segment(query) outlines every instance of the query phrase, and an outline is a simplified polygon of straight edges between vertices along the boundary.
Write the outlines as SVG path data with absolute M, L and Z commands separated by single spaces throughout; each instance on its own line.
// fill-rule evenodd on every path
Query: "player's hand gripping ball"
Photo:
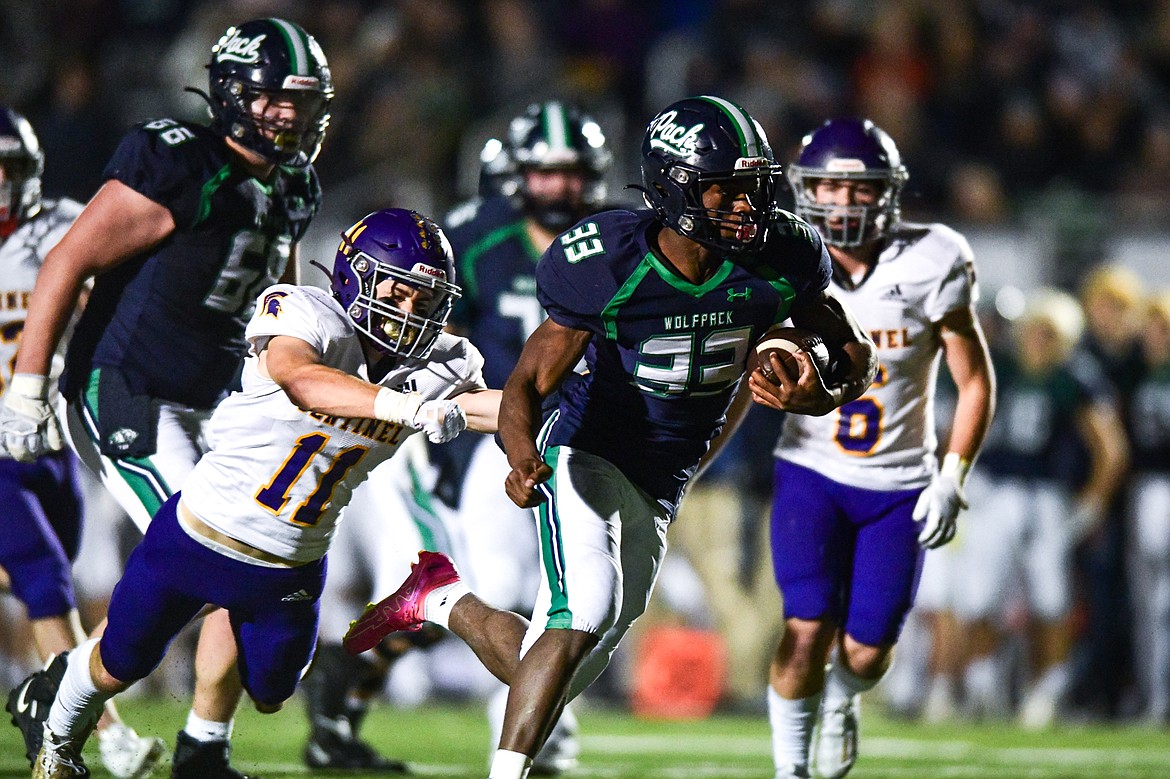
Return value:
M 774 384 L 780 383 L 775 374 L 769 355 L 775 354 L 790 378 L 795 379 L 799 376 L 799 364 L 794 355 L 796 351 L 803 351 L 811 356 L 822 380 L 828 374 L 830 359 L 828 347 L 820 336 L 812 331 L 795 327 L 775 326 L 767 331 L 755 346 L 762 374 Z

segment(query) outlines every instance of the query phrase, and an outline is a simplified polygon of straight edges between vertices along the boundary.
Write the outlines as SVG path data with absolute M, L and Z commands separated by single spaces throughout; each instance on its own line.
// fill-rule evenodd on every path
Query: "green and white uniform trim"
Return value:
M 739 106 L 725 99 L 713 96 L 703 96 L 698 99 L 712 104 L 719 108 L 731 121 L 737 133 L 742 157 L 760 157 L 765 155 L 763 138 L 755 121 Z
M 290 69 L 294 75 L 309 76 L 315 75 L 310 70 L 309 42 L 306 33 L 296 26 L 282 19 L 269 17 L 268 21 L 280 31 L 284 39 L 290 55 Z

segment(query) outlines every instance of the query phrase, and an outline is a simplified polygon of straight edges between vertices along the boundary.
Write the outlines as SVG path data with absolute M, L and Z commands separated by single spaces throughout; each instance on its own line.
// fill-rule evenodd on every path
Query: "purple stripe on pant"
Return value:
M 866 646 L 893 645 L 912 606 L 924 555 L 916 540 L 920 527 L 911 517 L 922 488 L 893 491 L 866 490 L 841 484 L 807 468 L 782 460 L 776 460 L 771 535 L 774 572 L 783 596 L 785 618 L 826 619 L 844 627 L 846 633 Z
M 142 541 L 130 556 L 124 575 L 112 594 L 108 625 L 100 645 L 102 662 L 111 674 L 124 682 L 144 678 L 160 663 L 172 639 L 207 603 L 227 608 L 239 648 L 239 665 L 244 687 L 256 702 L 275 705 L 290 698 L 315 649 L 318 620 L 318 602 L 325 579 L 325 559 L 296 568 L 270 568 L 233 560 L 201 545 L 180 528 L 175 510 L 180 496 L 176 493 L 157 512 Z

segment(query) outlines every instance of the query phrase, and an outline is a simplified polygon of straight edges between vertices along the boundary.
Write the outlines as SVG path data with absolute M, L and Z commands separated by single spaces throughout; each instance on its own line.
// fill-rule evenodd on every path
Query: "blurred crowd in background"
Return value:
M 1137 278 L 1110 244 L 1117 235 L 1149 234 L 1158 256 L 1170 243 L 1170 0 L 1016 2 L 1012 0 L 650 0 L 304 0 L 43 0 L 0 0 L 0 101 L 29 116 L 46 151 L 45 195 L 90 199 L 120 135 L 133 123 L 165 116 L 203 120 L 206 108 L 185 86 L 205 88 L 209 46 L 230 23 L 271 13 L 299 22 L 319 40 L 331 66 L 337 94 L 324 150 L 317 162 L 326 204 L 304 247 L 311 260 L 313 235 L 330 255 L 339 228 L 372 209 L 400 204 L 438 215 L 476 191 L 480 150 L 529 102 L 553 97 L 577 102 L 602 125 L 615 156 L 609 191 L 614 203 L 636 203 L 623 185 L 637 180 L 637 148 L 646 120 L 665 104 L 688 94 L 715 93 L 745 105 L 764 126 L 781 163 L 791 160 L 802 136 L 830 115 L 868 116 L 894 137 L 911 172 L 902 200 L 905 217 L 1015 235 L 1041 223 L 1061 238 L 1039 253 L 998 252 L 991 278 L 1016 277 L 1021 291 L 985 284 L 985 311 L 995 348 L 1009 348 L 1006 322 L 1033 281 L 1081 293 L 1088 271 L 1108 261 L 1117 272 L 1107 290 L 1112 308 L 1088 316 L 1088 336 L 1117 386 L 1123 419 L 1135 384 L 1117 366 L 1164 371 L 1141 347 L 1144 328 L 1165 326 L 1147 316 L 1147 296 L 1155 285 Z M 760 412 L 686 506 L 678 527 L 682 547 L 706 550 L 662 580 L 664 619 L 717 630 L 727 642 L 727 701 L 762 699 L 767 659 L 780 625 L 779 602 L 763 551 L 777 418 Z M 1141 652 L 1130 573 L 1124 484 L 1106 522 L 1078 551 L 1074 709 L 1091 717 L 1139 717 L 1147 705 L 1133 657 Z M 117 581 L 117 571 L 81 571 L 100 611 L 102 588 Z M 111 510 L 113 503 L 97 503 L 90 514 Z M 1170 286 L 1168 270 L 1155 282 Z

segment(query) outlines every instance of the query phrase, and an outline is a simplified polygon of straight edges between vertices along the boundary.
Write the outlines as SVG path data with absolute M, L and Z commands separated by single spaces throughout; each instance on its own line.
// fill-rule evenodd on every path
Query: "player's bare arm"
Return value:
M 1107 509 L 1124 476 L 1129 459 L 1128 445 L 1123 426 L 1116 408 L 1112 403 L 1097 402 L 1083 408 L 1078 414 L 1076 420 L 1078 431 L 1085 442 L 1090 453 L 1090 467 L 1088 477 L 1077 497 L 1076 523 L 1080 526 L 1077 531 L 1081 538 L 1092 533 L 1104 518 Z
M 452 398 L 463 410 L 467 420 L 467 429 L 477 433 L 492 434 L 496 433 L 498 429 L 499 413 L 503 391 L 494 389 L 477 389 L 458 394 Z
M 47 375 L 58 343 L 77 305 L 82 289 L 89 278 L 107 272 L 133 256 L 159 243 L 174 231 L 175 223 L 169 210 L 117 180 L 109 180 L 99 190 L 62 239 L 47 255 L 34 287 L 15 369 L 17 373 Z
M 281 283 L 296 285 L 300 284 L 299 259 L 299 243 L 293 243 L 290 248 L 290 254 L 288 262 L 278 281 Z
M 528 339 L 516 366 L 504 387 L 499 416 L 499 431 L 512 470 L 505 482 L 506 492 L 516 504 L 525 508 L 537 505 L 544 500 L 535 490 L 536 485 L 551 477 L 551 469 L 541 460 L 535 441 L 540 415 L 541 401 L 559 387 L 583 355 L 592 335 L 589 331 L 567 328 L 549 319 L 538 327 Z
M 278 384 L 295 404 L 303 410 L 343 417 L 360 418 L 375 418 L 374 406 L 380 387 L 352 375 L 323 364 L 321 354 L 309 343 L 291 336 L 274 336 L 258 355 L 258 371 Z
M 985 337 L 972 308 L 968 306 L 950 312 L 937 324 L 945 362 L 957 389 L 957 401 L 947 452 L 957 454 L 969 467 L 979 452 L 993 416 L 995 403 L 994 373 Z
M 876 348 L 849 309 L 829 290 L 825 290 L 819 298 L 791 311 L 791 318 L 794 324 L 820 334 L 838 361 L 832 376 L 820 376 L 810 355 L 803 352 L 793 353 L 800 366 L 799 375 L 791 378 L 781 365 L 774 364 L 775 382 L 769 380 L 757 369 L 749 377 L 749 387 L 756 402 L 778 410 L 820 416 L 861 395 L 872 383 L 877 367 Z

